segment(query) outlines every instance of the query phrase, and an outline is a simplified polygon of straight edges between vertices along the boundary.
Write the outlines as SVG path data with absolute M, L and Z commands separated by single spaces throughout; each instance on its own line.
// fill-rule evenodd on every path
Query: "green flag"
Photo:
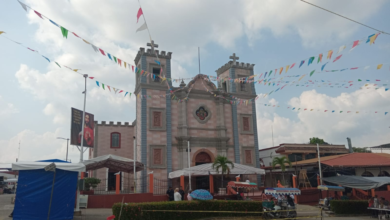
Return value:
M 104 84 L 102 82 L 102 88 L 105 90 Z
M 311 77 L 314 73 L 316 71 L 314 70 L 313 70 L 310 74 Z
M 61 67 L 56 61 L 55 63 L 61 68 Z
M 117 58 L 114 56 L 113 56 L 116 63 L 117 63 Z
M 61 29 L 63 37 L 67 38 L 68 32 L 68 30 L 63 27 L 61 27 Z

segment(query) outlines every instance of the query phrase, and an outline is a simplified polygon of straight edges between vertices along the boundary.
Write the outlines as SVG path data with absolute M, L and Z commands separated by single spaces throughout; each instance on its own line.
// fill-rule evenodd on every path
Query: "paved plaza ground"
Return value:
M 111 209 L 82 209 L 82 216 L 75 216 L 74 219 L 77 220 L 105 220 L 108 216 L 112 215 Z M 9 220 L 13 219 L 7 216 L 12 212 L 14 205 L 11 204 L 11 199 L 14 195 L 7 194 L 3 195 L 0 195 L 0 220 Z M 308 218 L 308 216 L 315 216 L 319 214 L 318 208 L 312 206 L 302 205 L 297 206 L 298 217 L 306 217 L 305 220 L 319 219 L 321 218 Z M 372 219 L 368 216 L 364 217 L 325 217 L 322 219 L 331 220 L 367 220 Z M 241 220 L 245 219 L 248 220 L 255 219 L 259 218 L 236 218 L 238 217 L 232 218 L 228 218 L 218 218 L 219 219 L 237 220 Z M 215 218 L 211 218 L 206 220 L 212 220 L 217 219 Z

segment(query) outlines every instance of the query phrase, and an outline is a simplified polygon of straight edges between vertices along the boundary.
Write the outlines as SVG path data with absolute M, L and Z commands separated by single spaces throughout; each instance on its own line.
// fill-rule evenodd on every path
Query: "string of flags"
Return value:
M 35 53 L 41 56 L 50 63 L 53 63 L 60 68 L 65 67 L 65 68 L 74 72 L 78 74 L 83 75 L 79 69 L 72 68 L 65 65 L 63 65 L 57 61 L 54 60 L 49 58 L 46 56 L 42 55 L 39 51 L 23 45 L 22 43 L 15 41 L 3 35 L 1 35 L 5 33 L 4 31 L 0 31 L 0 35 L 4 37 L 4 38 L 13 42 L 18 45 Z M 125 93 L 124 97 L 126 97 L 128 93 L 130 97 L 131 95 L 131 93 L 121 89 L 116 88 L 112 86 L 107 85 L 107 84 L 96 81 L 97 86 L 101 87 L 105 90 L 106 87 L 111 93 L 111 87 L 115 93 L 116 94 Z M 96 78 L 92 76 L 87 77 L 92 80 L 93 80 Z
M 289 106 L 285 107 L 282 107 L 293 111 L 302 112 L 319 112 L 326 113 L 345 114 L 355 114 L 368 113 L 381 114 L 388 115 L 389 112 L 388 111 L 364 110 L 363 111 L 359 110 L 346 110 L 348 111 L 343 110 L 321 109 L 302 107 L 298 107 Z M 280 106 L 281 105 L 276 105 L 264 103 L 257 103 L 261 105 L 259 106 L 272 107 L 279 108 Z

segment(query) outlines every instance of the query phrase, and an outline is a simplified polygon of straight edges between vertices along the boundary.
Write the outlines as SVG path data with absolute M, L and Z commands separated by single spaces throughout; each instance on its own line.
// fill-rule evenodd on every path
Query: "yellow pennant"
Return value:
M 127 65 L 125 61 L 124 63 L 124 67 L 126 68 L 126 64 Z
M 79 69 L 73 69 L 73 71 L 77 72 Z
M 288 64 L 286 67 L 286 71 L 285 72 L 287 73 L 289 69 L 290 66 Z
M 383 64 L 379 64 L 377 67 L 378 70 L 382 68 Z
M 91 44 L 89 42 L 83 39 L 84 42 L 88 44 Z
M 374 43 L 376 39 L 379 34 L 378 32 L 377 34 L 376 34 L 370 38 L 370 45 Z
M 0 35 L 6 32 L 4 32 L 4 31 L 0 31 Z

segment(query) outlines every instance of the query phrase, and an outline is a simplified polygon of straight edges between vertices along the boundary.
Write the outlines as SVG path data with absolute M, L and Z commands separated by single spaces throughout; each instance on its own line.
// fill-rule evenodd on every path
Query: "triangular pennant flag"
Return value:
M 161 64 L 159 61 L 155 60 L 155 61 L 158 65 L 162 65 Z
M 105 90 L 104 84 L 102 82 L 102 88 Z
M 138 12 L 137 13 L 137 24 L 139 20 L 139 18 L 143 13 L 142 8 L 139 8 Z
M 264 78 L 266 78 L 267 72 L 266 72 L 264 76 Z
M 328 64 L 328 62 L 326 63 L 321 67 L 321 71 L 323 71 L 324 67 Z
M 386 116 L 388 112 L 385 112 L 385 114 Z
M 91 45 L 95 52 L 98 52 L 98 48 L 92 44 Z
M 61 29 L 63 37 L 67 38 L 68 32 L 68 30 L 63 27 L 61 27 Z
M 49 19 L 50 22 L 56 26 L 58 27 L 60 26 L 53 21 Z
M 370 45 L 374 43 L 375 43 L 375 41 L 377 37 L 379 34 L 378 32 L 377 34 L 376 34 L 370 38 Z
M 49 63 L 51 61 L 46 57 L 42 55 L 42 57 L 43 57 L 47 60 L 48 60 Z
M 96 77 L 89 77 L 90 79 L 94 79 Z
M 55 63 L 61 68 L 61 67 L 56 61 Z
M 107 85 L 107 87 L 111 93 L 111 91 L 110 86 Z
M 317 62 L 317 63 L 322 62 L 322 60 L 323 54 L 319 54 L 319 56 Z
M 346 47 L 345 45 L 341 46 L 340 47 L 338 51 L 338 54 L 342 52 Z
M 340 111 L 341 114 L 343 111 Z
M 116 94 L 119 89 L 117 89 L 113 87 L 113 89 L 115 93 Z
M 272 73 L 272 70 L 271 70 L 268 75 L 270 77 Z
M 76 37 L 80 38 L 76 33 L 72 32 Z
M 118 59 L 118 63 L 121 67 L 121 61 L 118 57 L 117 61 Z
M 305 62 L 305 60 L 302 60 L 300 64 L 299 69 Z
M 316 71 L 314 70 L 313 70 L 310 74 L 311 77 L 314 73 Z
M 369 69 L 370 66 L 367 66 L 363 69 L 365 70 Z
M 82 40 L 87 44 L 91 44 L 89 42 L 84 39 Z
M 27 8 L 26 5 L 18 0 L 18 1 L 24 10 L 27 12 Z
M 333 62 L 335 62 L 340 59 L 342 55 L 339 55 L 338 58 L 337 56 Z
M 112 60 L 111 56 L 108 52 L 107 55 L 109 58 L 110 59 Z
M 73 69 L 74 72 L 76 72 L 80 69 Z
M 124 91 L 122 90 L 118 93 L 122 93 Z
M 333 52 L 333 50 L 329 50 L 328 52 L 327 59 L 331 59 Z
M 134 73 L 134 66 L 132 66 L 132 70 Z
M 376 34 L 373 34 L 367 37 L 369 38 L 367 39 L 366 43 L 369 43 L 371 39 L 371 37 L 372 37 Z
M 4 32 L 4 31 L 0 31 L 0 35 L 6 32 Z
M 290 68 L 291 70 L 295 65 L 295 63 L 293 63 Z
M 355 47 L 359 45 L 360 40 L 357 40 L 353 42 L 353 45 L 350 51 L 352 51 Z
M 42 15 L 38 12 L 34 10 L 35 13 L 42 19 L 43 19 Z
M 315 57 L 310 57 L 308 62 L 308 66 L 314 61 Z
M 99 52 L 100 50 L 101 54 L 105 56 L 105 52 L 101 49 L 99 47 Z
M 281 74 L 283 70 L 283 66 L 282 68 L 281 66 L 279 74 Z
M 289 69 L 290 66 L 288 64 L 286 67 L 286 71 L 285 72 L 287 73 Z
M 127 65 L 125 61 L 124 63 L 124 67 L 126 68 L 126 64 Z
M 379 64 L 377 67 L 378 70 L 382 68 L 383 64 Z
M 146 29 L 147 29 L 147 25 L 146 22 L 136 30 L 136 34 L 138 31 L 142 31 Z
M 114 55 L 113 57 L 115 62 L 117 63 L 117 59 Z
M 96 81 L 97 86 L 101 87 L 100 86 L 99 83 L 100 82 Z

